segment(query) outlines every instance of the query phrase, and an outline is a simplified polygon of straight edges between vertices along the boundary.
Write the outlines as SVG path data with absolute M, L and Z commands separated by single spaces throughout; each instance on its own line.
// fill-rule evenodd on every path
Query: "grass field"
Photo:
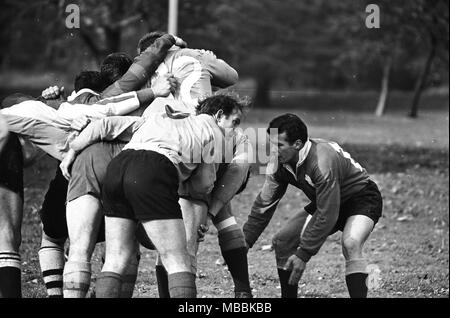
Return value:
M 379 288 L 369 291 L 370 297 L 449 297 L 449 115 L 448 109 L 443 111 L 424 112 L 418 120 L 407 119 L 402 112 L 377 119 L 370 114 L 338 111 L 304 111 L 296 113 L 304 118 L 310 128 L 311 136 L 326 138 L 336 141 L 367 169 L 379 185 L 384 199 L 384 214 L 366 244 L 365 253 L 370 263 L 379 266 L 381 279 Z M 22 251 L 23 269 L 23 297 L 45 297 L 45 288 L 40 275 L 37 255 L 40 239 L 38 211 L 56 163 L 49 160 L 44 160 L 25 171 L 25 204 Z M 304 195 L 290 188 L 266 230 L 249 253 L 249 270 L 255 297 L 279 297 L 280 293 L 273 251 L 261 248 L 271 244 L 271 238 L 295 211 L 302 208 L 307 201 Z M 336 234 L 329 238 L 318 254 L 308 263 L 306 271 L 300 283 L 299 297 L 347 297 L 344 278 L 344 260 L 341 254 L 340 235 Z M 197 286 L 199 297 L 233 297 L 231 278 L 226 268 L 222 264 L 215 230 L 212 226 L 199 250 Z M 154 272 L 154 252 L 142 249 L 143 253 L 134 297 L 157 297 Z M 264 181 L 264 177 L 254 172 L 245 191 L 234 199 L 232 203 L 236 217 L 241 225 L 245 222 L 253 201 Z M 278 109 L 269 111 L 255 109 L 248 116 L 244 126 L 265 128 L 270 118 L 285 111 Z M 94 256 L 94 269 L 93 282 L 100 268 L 99 253 L 103 246 L 99 245 Z

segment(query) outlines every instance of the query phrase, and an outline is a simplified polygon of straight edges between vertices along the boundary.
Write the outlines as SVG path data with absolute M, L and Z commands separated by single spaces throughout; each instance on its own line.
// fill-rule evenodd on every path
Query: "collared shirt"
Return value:
M 369 177 L 365 169 L 356 162 L 336 143 L 321 139 L 311 139 L 311 145 L 306 157 L 298 167 L 295 175 L 280 164 L 276 171 L 267 174 L 263 187 L 254 202 L 248 219 L 244 226 L 244 232 L 247 243 L 252 246 L 268 224 L 274 213 L 279 202 L 284 195 L 289 184 L 293 185 L 304 192 L 312 202 L 304 209 L 313 216 L 306 228 L 296 255 L 306 262 L 317 253 L 331 231 L 334 227 L 338 217 L 340 205 L 365 187 L 369 181 Z
M 283 164 L 283 167 L 287 170 L 293 175 L 296 180 L 297 178 L 297 171 L 299 167 L 300 166 L 301 166 L 306 159 L 309 153 L 311 146 L 311 142 L 308 137 L 308 139 L 304 145 L 299 151 L 299 159 L 296 165 L 296 168 L 295 173 L 289 164 Z

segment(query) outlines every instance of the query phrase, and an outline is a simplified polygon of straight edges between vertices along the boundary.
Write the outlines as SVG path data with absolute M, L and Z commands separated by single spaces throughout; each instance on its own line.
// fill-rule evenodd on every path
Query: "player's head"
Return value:
M 286 163 L 297 157 L 300 148 L 301 150 L 308 139 L 308 134 L 307 127 L 303 121 L 298 116 L 288 113 L 275 118 L 270 122 L 266 132 L 269 134 L 269 139 L 274 148 L 272 148 L 277 150 L 278 160 L 281 163 Z
M 137 53 L 140 54 L 144 51 L 151 45 L 159 38 L 165 34 L 164 32 L 160 31 L 154 31 L 146 34 L 139 40 L 137 48 Z
M 108 55 L 103 61 L 100 67 L 101 74 L 105 79 L 106 86 L 110 85 L 122 77 L 132 64 L 132 60 L 127 54 L 118 52 L 119 53 L 113 53 Z
M 74 89 L 77 93 L 80 90 L 85 88 L 90 89 L 96 92 L 101 92 L 105 87 L 105 81 L 103 77 L 100 72 L 94 71 L 82 71 L 75 77 L 74 84 Z
M 221 128 L 226 129 L 232 129 L 236 128 L 240 124 L 244 109 L 245 106 L 243 102 L 238 101 L 237 98 L 227 95 L 220 94 L 205 98 L 197 105 L 196 110 L 197 115 L 202 114 L 207 114 L 212 116 L 216 119 L 217 123 Z

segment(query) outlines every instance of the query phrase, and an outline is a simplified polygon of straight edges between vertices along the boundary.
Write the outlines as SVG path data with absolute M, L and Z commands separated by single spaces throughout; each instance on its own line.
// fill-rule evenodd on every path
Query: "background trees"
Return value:
M 200 0 L 179 0 L 179 35 L 186 39 L 190 46 L 211 49 L 239 69 L 241 78 L 253 78 L 256 84 L 254 100 L 257 107 L 270 107 L 270 89 L 380 90 L 378 105 L 373 105 L 377 115 L 382 115 L 389 99 L 389 89 L 412 91 L 410 116 L 417 116 L 420 97 L 426 87 L 448 84 L 448 2 L 444 0 L 376 1 L 381 11 L 381 29 L 369 29 L 365 26 L 366 6 L 373 1 L 363 0 L 328 1 L 324 0 L 251 0 L 245 1 L 223 0 L 208 1 Z M 164 0 L 104 0 L 25 0 L 21 1 L 5 0 L 0 13 L 0 40 L 2 44 L 0 63 L 2 69 L 68 70 L 94 67 L 111 51 L 124 51 L 134 56 L 136 42 L 147 30 L 167 30 L 168 1 Z M 70 2 L 80 6 L 81 26 L 78 30 L 65 28 L 66 7 Z

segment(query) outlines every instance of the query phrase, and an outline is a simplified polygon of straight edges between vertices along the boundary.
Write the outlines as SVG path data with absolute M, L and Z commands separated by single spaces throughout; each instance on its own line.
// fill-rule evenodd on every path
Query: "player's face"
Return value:
M 229 130 L 233 130 L 239 126 L 241 121 L 242 116 L 242 112 L 237 110 L 228 116 L 222 115 L 218 116 L 217 122 L 219 126 L 223 129 Z
M 280 134 L 269 134 L 269 138 L 273 152 L 277 155 L 279 163 L 284 164 L 290 162 L 297 155 L 299 151 L 298 147 L 295 143 L 291 144 L 287 139 L 287 134 L 284 132 Z

